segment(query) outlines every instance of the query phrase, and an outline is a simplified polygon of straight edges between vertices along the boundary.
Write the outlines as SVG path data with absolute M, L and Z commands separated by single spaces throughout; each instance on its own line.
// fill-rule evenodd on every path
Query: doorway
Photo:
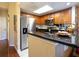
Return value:
M 0 13 L 0 57 L 7 57 L 8 55 L 8 29 L 7 16 L 7 11 L 6 10 L 2 10 L 1 8 Z

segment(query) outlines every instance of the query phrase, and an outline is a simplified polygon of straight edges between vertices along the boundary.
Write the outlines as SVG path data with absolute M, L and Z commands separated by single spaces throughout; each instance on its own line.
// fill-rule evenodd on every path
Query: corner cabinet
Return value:
M 68 46 L 65 50 L 64 47 L 67 47 L 65 45 L 54 42 L 46 40 L 42 38 L 37 37 L 32 35 L 28 35 L 28 47 L 29 45 L 28 51 L 29 57 L 63 57 L 64 55 L 68 56 L 69 55 L 67 54 L 71 52 L 66 53 L 65 52 L 68 48 Z

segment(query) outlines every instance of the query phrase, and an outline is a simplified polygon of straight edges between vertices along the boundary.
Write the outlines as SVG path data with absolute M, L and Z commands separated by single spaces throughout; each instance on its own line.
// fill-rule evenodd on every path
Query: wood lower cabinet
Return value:
M 68 55 L 72 52 L 71 51 L 70 47 L 66 46 L 65 45 L 54 42 L 49 41 L 42 38 L 36 37 L 37 36 L 28 35 L 28 43 L 29 49 L 28 47 L 29 50 L 28 51 L 29 57 L 62 57 L 67 56 L 65 57 L 70 56 Z

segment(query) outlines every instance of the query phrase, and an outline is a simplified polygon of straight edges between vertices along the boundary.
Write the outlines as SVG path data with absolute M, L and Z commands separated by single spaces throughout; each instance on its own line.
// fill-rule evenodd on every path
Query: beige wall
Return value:
M 7 18 L 8 12 L 7 10 L 6 10 L 0 10 L 0 16 L 6 16 Z
M 9 21 L 9 43 L 11 46 L 15 46 L 16 50 L 18 47 L 18 41 L 20 38 L 19 34 L 20 36 L 20 30 L 19 32 L 20 28 L 19 26 L 20 24 L 20 7 L 19 3 L 14 2 L 10 2 L 8 5 L 8 11 L 9 19 L 8 17 Z M 17 26 L 17 31 L 14 31 L 14 15 L 18 16 L 17 17 L 17 18 L 16 22 L 17 20 L 16 28 Z
M 8 1 L 7 3 L 5 2 L 0 2 L 0 8 L 4 9 L 8 9 Z

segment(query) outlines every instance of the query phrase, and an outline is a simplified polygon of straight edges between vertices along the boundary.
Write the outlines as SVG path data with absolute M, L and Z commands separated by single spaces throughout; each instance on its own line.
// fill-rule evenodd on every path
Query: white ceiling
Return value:
M 21 11 L 24 12 L 36 15 L 41 16 L 49 13 L 54 12 L 68 8 L 73 6 L 79 3 L 77 2 L 70 2 L 72 3 L 68 6 L 65 4 L 68 2 L 21 2 L 20 4 L 21 8 Z M 47 5 L 48 5 L 52 7 L 53 9 L 54 7 L 54 9 L 48 12 L 40 14 L 37 14 L 32 11 L 34 11 L 46 5 Z

